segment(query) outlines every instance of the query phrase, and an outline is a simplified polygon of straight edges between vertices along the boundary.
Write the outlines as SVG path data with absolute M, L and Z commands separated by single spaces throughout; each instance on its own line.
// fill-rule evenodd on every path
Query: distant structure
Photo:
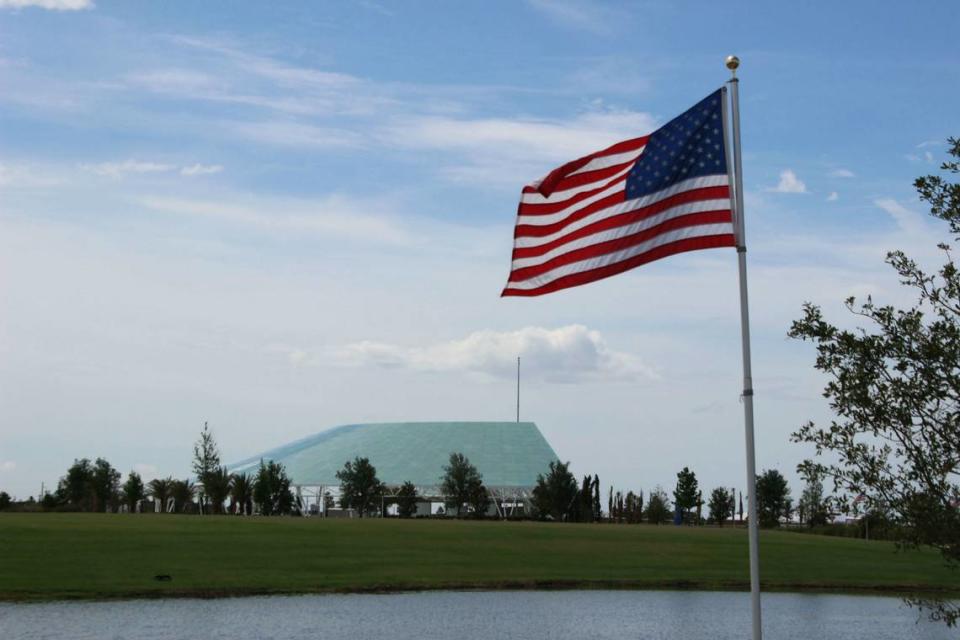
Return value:
M 284 465 L 307 515 L 347 515 L 329 505 L 339 494 L 339 483 L 335 474 L 356 457 L 367 457 L 376 468 L 378 476 L 392 494 L 405 482 L 412 481 L 423 500 L 418 506 L 417 515 L 436 515 L 444 513 L 439 485 L 451 452 L 463 453 L 480 472 L 493 500 L 491 512 L 507 517 L 527 508 L 538 474 L 546 474 L 550 463 L 559 459 L 534 422 L 399 422 L 343 425 L 335 427 L 229 465 L 230 472 L 255 472 L 261 460 L 279 462 Z

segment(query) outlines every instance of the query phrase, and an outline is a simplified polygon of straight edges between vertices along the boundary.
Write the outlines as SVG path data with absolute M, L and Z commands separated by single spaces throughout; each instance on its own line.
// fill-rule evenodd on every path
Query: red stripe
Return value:
M 667 256 L 689 251 L 704 249 L 735 246 L 734 236 L 730 233 L 714 236 L 707 236 L 682 240 L 655 248 L 648 252 L 614 264 L 583 272 L 568 275 L 553 281 L 539 288 L 528 290 L 505 288 L 500 296 L 534 297 L 564 289 L 582 285 L 609 277 Z
M 572 223 L 604 209 L 625 202 L 624 192 L 620 191 L 588 205 L 557 222 L 545 225 L 516 224 L 514 238 L 523 237 L 544 237 L 560 231 Z M 729 197 L 729 186 L 724 186 L 686 190 L 678 193 L 639 209 L 629 212 L 639 219 L 651 215 L 680 204 L 710 199 Z
M 508 282 L 521 282 L 561 266 L 619 251 L 642 243 L 669 231 L 708 224 L 731 223 L 732 219 L 731 211 L 723 210 L 694 213 L 667 220 L 658 225 L 630 235 L 589 245 L 557 256 L 543 263 L 519 268 L 511 272 Z
M 525 203 L 521 201 L 518 210 L 518 215 L 546 215 L 555 213 L 593 196 L 604 190 L 626 181 L 627 176 L 622 176 L 605 182 L 599 186 L 579 193 L 572 196 L 565 200 L 551 203 Z
M 557 189 L 560 182 L 570 174 L 588 164 L 591 160 L 605 156 L 626 152 L 643 147 L 650 136 L 646 136 L 617 143 L 605 149 L 564 164 L 550 172 L 536 187 L 536 191 L 547 197 Z
M 609 167 L 587 171 L 564 178 L 554 189 L 554 193 L 588 184 L 611 177 L 637 161 L 635 160 L 627 162 Z M 537 187 L 528 185 L 523 188 L 522 193 L 539 193 Z

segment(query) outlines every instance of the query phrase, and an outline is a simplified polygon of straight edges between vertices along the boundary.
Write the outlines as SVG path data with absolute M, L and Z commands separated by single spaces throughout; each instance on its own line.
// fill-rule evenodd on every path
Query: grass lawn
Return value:
M 204 517 L 146 514 L 0 514 L 0 600 L 166 596 L 195 596 L 446 588 L 519 588 L 582 587 L 748 589 L 747 538 L 745 529 L 417 520 L 331 520 L 291 518 Z M 960 593 L 960 573 L 946 569 L 936 552 L 896 552 L 892 543 L 833 538 L 767 530 L 761 534 L 762 581 L 765 589 Z M 173 577 L 168 583 L 153 579 L 159 573 Z

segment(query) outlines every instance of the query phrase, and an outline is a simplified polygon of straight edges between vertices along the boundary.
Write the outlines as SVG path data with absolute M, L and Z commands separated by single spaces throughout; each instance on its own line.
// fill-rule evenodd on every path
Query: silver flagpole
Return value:
M 731 116 L 729 120 L 732 126 L 728 156 L 728 172 L 731 152 L 733 161 L 733 173 L 731 177 L 731 184 L 735 207 L 734 218 L 738 260 L 741 320 L 743 376 L 744 376 L 742 400 L 744 406 L 748 505 L 748 529 L 750 564 L 752 631 L 753 640 L 762 640 L 759 564 L 759 544 L 756 483 L 753 398 L 749 320 L 742 172 L 740 141 L 740 128 L 737 69 L 740 65 L 737 56 L 727 56 L 726 65 L 732 74 L 729 86 Z

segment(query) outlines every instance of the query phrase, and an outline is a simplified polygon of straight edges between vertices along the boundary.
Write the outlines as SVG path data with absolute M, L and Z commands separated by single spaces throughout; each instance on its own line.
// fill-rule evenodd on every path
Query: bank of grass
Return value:
M 348 520 L 89 514 L 0 514 L 0 599 L 13 600 L 233 595 L 464 588 L 663 588 L 748 589 L 747 540 L 745 529 L 418 520 Z M 766 531 L 761 534 L 762 582 L 766 589 L 948 594 L 960 594 L 960 573 L 945 568 L 938 554 L 928 551 L 897 553 L 891 543 Z M 171 576 L 170 581 L 156 581 L 158 574 Z

